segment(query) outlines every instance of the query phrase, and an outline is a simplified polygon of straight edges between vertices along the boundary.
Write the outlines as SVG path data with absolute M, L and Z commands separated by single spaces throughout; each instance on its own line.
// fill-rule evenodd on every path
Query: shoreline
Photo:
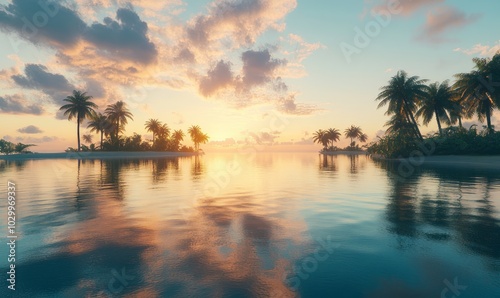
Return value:
M 187 157 L 200 155 L 195 152 L 62 152 L 60 153 L 44 153 L 22 154 L 0 155 L 0 160 L 12 161 L 29 160 L 52 159 L 78 159 L 82 160 L 95 159 L 149 159 L 164 158 Z
M 500 155 L 487 155 L 483 156 L 461 155 L 445 155 L 441 156 L 425 156 L 421 164 L 415 167 L 422 166 L 445 167 L 450 168 L 467 168 L 480 169 L 493 170 L 500 171 Z M 386 158 L 379 156 L 370 156 L 375 160 L 380 161 L 412 163 L 409 158 Z M 418 157 L 414 159 L 418 162 Z
M 336 155 L 367 155 L 369 154 L 365 151 L 340 151 L 322 152 L 320 151 L 319 153 L 323 155 L 329 155 L 327 156 Z

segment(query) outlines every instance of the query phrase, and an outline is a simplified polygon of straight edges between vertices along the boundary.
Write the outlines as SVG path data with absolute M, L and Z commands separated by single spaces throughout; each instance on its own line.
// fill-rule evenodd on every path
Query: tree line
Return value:
M 434 118 L 438 128 L 437 135 L 427 137 L 427 139 L 435 138 L 440 147 L 436 150 L 442 154 L 482 154 L 500 154 L 499 137 L 492 122 L 492 116 L 495 110 L 500 109 L 500 52 L 490 58 L 473 58 L 474 66 L 470 72 L 456 74 L 454 83 L 447 81 L 429 83 L 429 81 L 416 76 L 411 76 L 404 71 L 400 71 L 384 86 L 376 99 L 379 103 L 378 108 L 387 107 L 386 115 L 392 117 L 386 124 L 386 135 L 377 142 L 370 145 L 369 151 L 389 156 L 406 155 L 413 149 L 416 140 L 422 142 L 424 138 L 419 127 L 419 119 L 423 125 L 428 125 Z M 482 123 L 487 122 L 481 132 L 474 126 L 467 130 L 463 126 L 463 120 L 475 118 Z M 481 144 L 490 144 L 479 150 Z M 451 150 L 457 146 L 462 150 Z
M 334 143 L 339 141 L 341 136 L 341 132 L 335 128 L 325 129 L 327 130 L 320 129 L 316 131 L 313 135 L 313 142 L 323 145 L 322 152 L 333 151 L 345 150 L 350 151 L 358 151 L 362 149 L 356 144 L 356 140 L 359 140 L 359 142 L 363 143 L 367 141 L 368 137 L 362 130 L 359 126 L 352 125 L 343 132 L 346 138 L 351 140 L 350 145 L 345 148 L 341 149 L 335 146 L 334 147 Z
M 184 139 L 185 135 L 182 130 L 176 130 L 172 131 L 166 123 L 163 123 L 157 119 L 149 119 L 145 124 L 145 129 L 153 134 L 152 142 L 146 140 L 142 140 L 142 136 L 136 133 L 132 136 L 127 137 L 122 135 L 129 120 L 133 120 L 133 115 L 127 107 L 126 103 L 121 100 L 107 106 L 103 113 L 96 111 L 99 107 L 92 101 L 92 97 L 85 92 L 74 90 L 72 95 L 67 96 L 63 101 L 67 103 L 59 108 L 70 121 L 76 118 L 77 126 L 77 149 L 72 148 L 68 148 L 68 151 L 92 151 L 96 150 L 107 151 L 170 151 L 197 152 L 200 150 L 199 145 L 208 142 L 209 138 L 207 134 L 203 133 L 200 127 L 196 125 L 192 126 L 188 129 L 188 133 L 195 146 L 194 149 L 181 144 Z M 100 137 L 99 145 L 92 144 L 92 135 L 88 134 L 83 136 L 84 142 L 90 143 L 90 146 L 82 145 L 80 138 L 80 125 L 87 119 L 87 128 L 89 128 L 91 133 L 97 133 Z

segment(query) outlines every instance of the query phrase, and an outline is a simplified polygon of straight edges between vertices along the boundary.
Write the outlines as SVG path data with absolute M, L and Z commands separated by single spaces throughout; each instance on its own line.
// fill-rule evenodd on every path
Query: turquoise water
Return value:
M 337 156 L 324 158 L 312 153 L 242 153 L 238 154 L 208 154 L 201 157 L 149 160 L 41 160 L 21 162 L 0 161 L 1 201 L 2 219 L 0 229 L 7 237 L 7 181 L 15 182 L 17 207 L 16 292 L 7 289 L 8 245 L 0 245 L 0 268 L 4 275 L 0 297 L 461 297 L 500 297 L 500 172 L 432 167 L 418 169 L 409 177 L 403 179 L 393 164 L 377 163 L 366 157 Z

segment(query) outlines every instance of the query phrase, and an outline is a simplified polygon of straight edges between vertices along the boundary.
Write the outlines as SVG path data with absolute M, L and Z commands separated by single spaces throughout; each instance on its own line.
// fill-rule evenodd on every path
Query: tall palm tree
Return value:
M 169 137 L 170 133 L 170 129 L 166 123 L 162 124 L 158 127 L 157 134 L 159 138 L 166 139 Z
M 425 84 L 428 80 L 421 79 L 417 76 L 410 76 L 404 71 L 399 71 L 395 76 L 391 78 L 387 86 L 382 87 L 381 91 L 376 99 L 379 103 L 378 108 L 388 105 L 387 115 L 399 114 L 405 118 L 408 122 L 412 124 L 415 136 L 420 139 L 423 139 L 419 129 L 418 124 L 415 119 L 414 114 L 421 99 L 425 96 L 427 87 Z
M 209 138 L 208 135 L 207 135 L 203 133 L 202 132 L 200 127 L 196 125 L 197 126 L 192 126 L 188 129 L 188 133 L 189 133 L 192 140 L 195 146 L 196 151 L 199 151 L 199 144 L 203 144 L 207 142 Z
M 456 108 L 456 104 L 453 100 L 454 96 L 452 88 L 450 86 L 448 81 L 441 82 L 443 83 L 436 82 L 429 85 L 425 96 L 420 103 L 420 107 L 416 114 L 417 117 L 422 119 L 424 125 L 428 125 L 434 116 L 436 119 L 440 135 L 442 135 L 442 122 L 450 126 L 451 122 L 451 118 L 448 111 L 452 111 Z
M 313 142 L 320 144 L 322 144 L 324 148 L 322 149 L 326 151 L 329 141 L 327 137 L 327 132 L 321 129 L 320 129 L 313 133 Z
M 150 119 L 145 123 L 145 127 L 148 132 L 152 132 L 153 134 L 153 147 L 155 143 L 155 135 L 157 135 L 162 124 L 160 123 L 162 122 L 157 119 Z
M 332 144 L 332 148 L 335 141 L 336 142 L 340 140 L 340 138 L 341 134 L 339 130 L 335 128 L 331 128 L 326 131 L 326 136 L 329 142 L 330 141 Z
M 479 121 L 483 122 L 486 118 L 488 133 L 493 132 L 491 117 L 495 107 L 500 107 L 500 101 L 499 88 L 496 81 L 500 81 L 500 52 L 491 59 L 485 58 L 473 58 L 474 70 L 468 73 L 455 74 L 456 80 L 454 87 L 459 93 L 467 114 L 475 113 Z
M 102 151 L 103 142 L 103 139 L 104 135 L 108 135 L 114 131 L 113 124 L 109 121 L 107 117 L 101 113 L 93 113 L 93 114 L 90 118 L 87 128 L 91 128 L 90 132 L 100 133 L 100 147 Z
M 345 137 L 351 139 L 351 146 L 354 146 L 355 141 L 354 140 L 358 138 L 364 139 L 364 135 L 363 132 L 359 126 L 350 125 L 352 126 L 347 128 L 346 129 L 344 132 Z
M 72 120 L 73 118 L 77 118 L 77 133 L 78 147 L 78 151 L 80 151 L 80 125 L 84 119 L 91 117 L 94 112 L 95 112 L 94 108 L 97 108 L 97 105 L 91 101 L 92 97 L 88 95 L 84 92 L 74 90 L 71 95 L 62 100 L 69 103 L 64 105 L 59 109 L 64 111 L 64 115 L 68 117 L 68 120 Z
M 106 108 L 105 113 L 111 122 L 115 124 L 115 138 L 118 139 L 120 132 L 124 130 L 124 126 L 128 123 L 128 119 L 133 120 L 133 115 L 128 109 L 123 101 L 119 101 L 114 104 L 110 105 Z
M 183 141 L 185 135 L 184 134 L 182 130 L 175 130 L 172 134 L 172 136 L 171 137 L 174 144 L 175 149 L 178 150 L 181 142 Z

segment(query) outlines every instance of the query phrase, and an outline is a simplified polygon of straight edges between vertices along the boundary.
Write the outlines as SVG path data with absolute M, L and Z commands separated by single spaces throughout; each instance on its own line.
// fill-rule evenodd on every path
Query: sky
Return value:
M 71 146 L 76 148 L 76 122 L 67 120 L 58 109 L 75 88 L 93 96 L 101 111 L 118 100 L 125 101 L 135 118 L 126 125 L 126 136 L 137 132 L 147 139 L 152 137 L 144 130 L 144 123 L 151 118 L 159 119 L 173 129 L 186 129 L 192 125 L 199 125 L 211 138 L 205 147 L 214 150 L 234 149 L 247 142 L 265 145 L 276 150 L 317 151 L 322 147 L 311 143 L 312 134 L 319 129 L 338 128 L 341 132 L 351 125 L 359 125 L 371 140 L 383 133 L 387 117 L 375 100 L 381 87 L 400 70 L 433 81 L 453 80 L 453 74 L 471 71 L 473 57 L 490 57 L 500 50 L 499 21 L 500 2 L 487 0 L 472 1 L 460 0 L 318 0 L 314 1 L 280 0 L 146 1 L 96 0 L 71 0 L 54 2 L 46 0 L 0 1 L 0 137 L 13 142 L 33 143 L 35 152 L 60 152 Z M 424 132 L 436 131 L 436 125 L 431 122 Z M 500 118 L 497 110 L 493 122 L 500 127 Z M 84 122 L 81 134 L 89 133 Z M 349 142 L 344 139 L 337 146 L 346 146 Z

